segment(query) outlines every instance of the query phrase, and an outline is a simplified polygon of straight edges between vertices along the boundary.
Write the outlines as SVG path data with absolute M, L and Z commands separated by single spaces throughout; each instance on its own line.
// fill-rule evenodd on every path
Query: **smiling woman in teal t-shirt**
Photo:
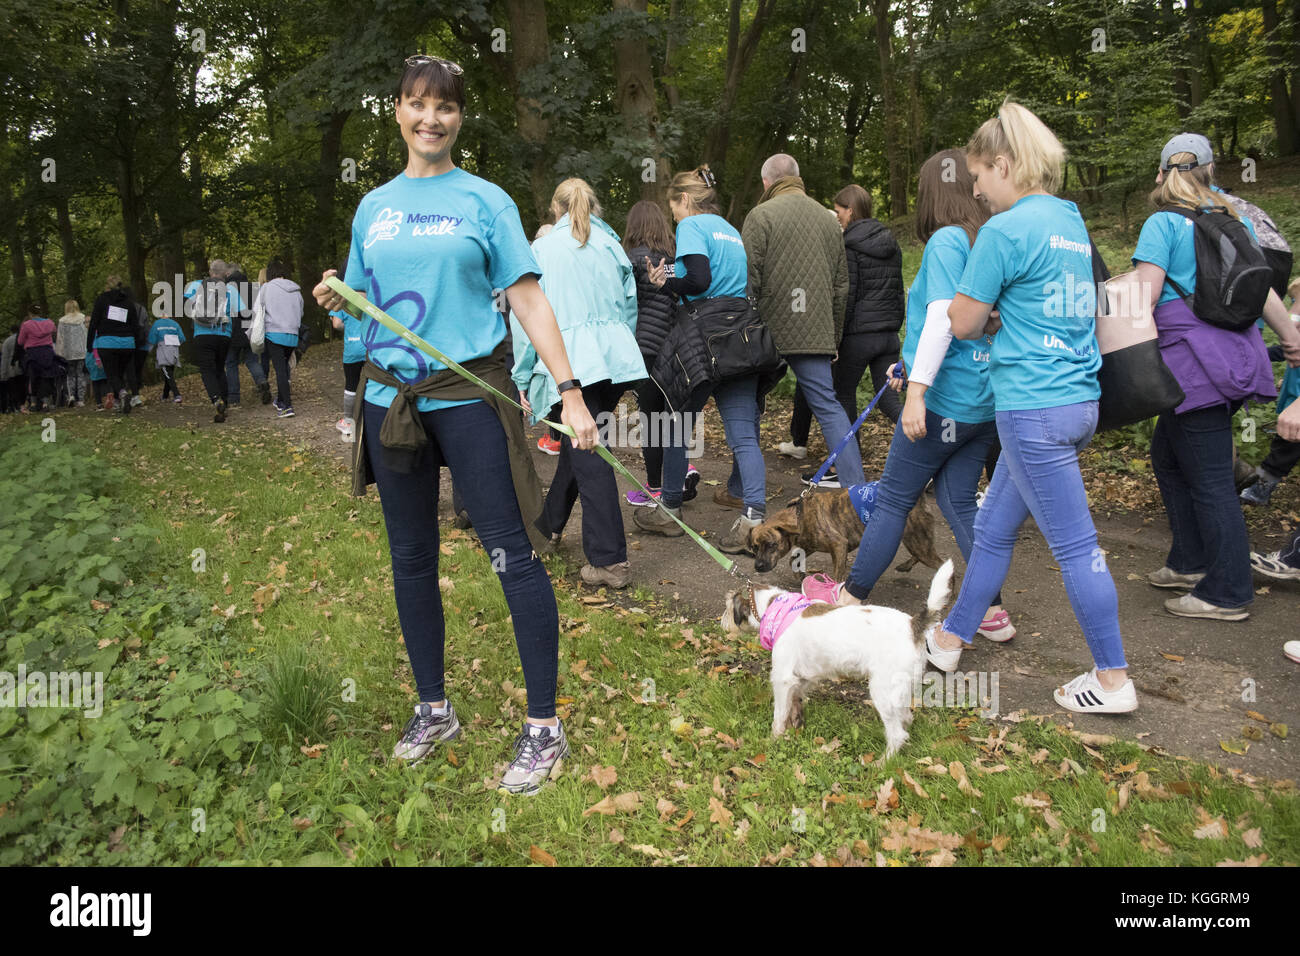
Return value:
M 359 387 L 357 464 L 371 470 L 378 487 L 389 537 L 397 610 L 419 698 L 392 755 L 411 764 L 425 758 L 438 743 L 458 736 L 462 728 L 444 690 L 444 617 L 439 584 L 438 490 L 440 466 L 447 465 L 483 546 L 491 553 L 508 603 L 527 690 L 527 718 L 498 789 L 513 793 L 535 793 L 569 750 L 555 707 L 558 660 L 558 613 L 549 579 L 526 530 L 517 488 L 534 504 L 538 489 L 519 419 L 509 406 L 478 399 L 449 401 L 411 394 L 445 368 L 366 316 L 361 332 L 368 355 Z M 457 363 L 471 363 L 505 395 L 513 391 L 500 347 L 506 334 L 499 303 L 502 294 L 541 358 L 560 384 L 563 421 L 575 430 L 577 448 L 592 449 L 598 434 L 573 375 L 554 316 L 541 288 L 515 203 L 498 187 L 453 165 L 452 152 L 465 115 L 463 68 L 434 56 L 409 57 L 394 96 L 394 115 L 409 153 L 405 171 L 363 198 L 355 216 L 345 282 Z M 312 292 L 320 306 L 337 312 L 346 301 L 321 281 Z

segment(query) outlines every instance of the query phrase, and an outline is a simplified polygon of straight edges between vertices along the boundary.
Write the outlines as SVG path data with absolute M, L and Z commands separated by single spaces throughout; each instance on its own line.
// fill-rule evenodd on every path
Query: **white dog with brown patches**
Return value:
M 914 631 L 912 617 L 895 609 L 874 605 L 840 606 L 808 600 L 798 593 L 762 586 L 751 591 L 730 592 L 721 622 L 725 630 L 758 629 L 762 645 L 772 651 L 771 680 L 774 698 L 773 737 L 803 724 L 803 700 L 807 691 L 823 680 L 842 675 L 868 680 L 871 699 L 884 725 L 886 738 L 885 759 L 892 755 L 906 742 L 912 717 L 911 700 L 913 687 L 919 684 L 925 665 L 924 631 Z M 949 598 L 954 567 L 950 559 L 937 570 L 930 587 L 927 603 L 927 628 L 936 625 Z

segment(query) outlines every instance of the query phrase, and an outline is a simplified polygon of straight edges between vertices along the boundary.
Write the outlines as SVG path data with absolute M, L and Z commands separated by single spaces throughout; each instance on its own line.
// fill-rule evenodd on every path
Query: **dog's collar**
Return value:
M 757 609 L 754 587 L 749 588 L 749 606 L 753 616 L 754 620 L 758 621 L 762 618 Z

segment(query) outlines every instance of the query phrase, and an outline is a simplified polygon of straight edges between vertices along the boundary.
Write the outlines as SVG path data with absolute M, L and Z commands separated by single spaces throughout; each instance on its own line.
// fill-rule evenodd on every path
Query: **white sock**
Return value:
M 439 714 L 446 713 L 449 705 L 445 699 L 442 703 L 437 705 L 429 703 L 429 705 L 433 714 Z
M 530 736 L 541 736 L 543 730 L 549 730 L 554 735 L 558 733 L 558 723 L 554 726 L 537 724 L 530 721 L 528 725 Z

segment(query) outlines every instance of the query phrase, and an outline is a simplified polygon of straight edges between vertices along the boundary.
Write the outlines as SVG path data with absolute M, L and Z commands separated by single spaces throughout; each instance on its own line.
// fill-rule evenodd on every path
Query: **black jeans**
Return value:
M 832 364 L 832 376 L 835 392 L 851 423 L 856 420 L 860 411 L 857 402 L 857 388 L 865 372 L 870 369 L 874 389 L 878 391 L 886 383 L 888 368 L 900 358 L 900 344 L 897 332 L 851 333 L 843 337 L 838 352 L 838 359 Z M 799 446 L 807 446 L 812 418 L 812 413 L 800 387 L 796 386 L 790 430 L 793 443 Z M 897 423 L 902 407 L 898 394 L 889 389 L 880 399 L 877 408 L 893 422 Z
M 494 411 L 483 401 L 419 413 L 430 442 L 409 471 L 396 471 L 385 457 L 378 437 L 388 409 L 366 402 L 357 414 L 364 415 L 364 438 L 381 500 L 389 540 L 398 617 L 420 700 L 433 703 L 444 698 L 444 656 L 445 618 L 439 583 L 440 552 L 438 514 L 440 467 L 447 465 L 500 582 L 510 611 L 509 623 L 493 623 L 493 634 L 513 628 L 526 687 L 528 717 L 541 720 L 554 716 L 558 665 L 558 614 L 554 592 L 543 564 L 533 551 L 515 495 L 509 464 L 506 436 Z
M 134 394 L 138 389 L 138 381 L 135 374 L 135 349 L 117 348 L 99 348 L 98 352 L 109 384 L 110 393 L 116 400 L 124 389 Z
M 594 452 L 575 450 L 568 435 L 561 435 L 559 461 L 537 525 L 548 535 L 562 531 L 579 496 L 582 501 L 582 543 L 585 556 L 592 566 L 599 568 L 627 561 L 627 547 L 616 479 L 612 467 Z M 622 389 L 615 389 L 608 380 L 583 386 L 582 392 L 585 403 L 593 418 L 601 425 L 601 414 L 608 415 L 617 405 Z M 557 403 L 548 417 L 559 421 L 561 406 Z
M 226 367 L 226 362 L 229 346 L 229 337 L 217 334 L 196 334 L 193 340 L 196 359 L 205 389 L 211 402 L 226 401 L 228 391 Z
M 277 399 L 278 404 L 283 407 L 288 407 L 292 405 L 290 392 L 289 369 L 289 357 L 293 352 L 293 347 L 281 345 L 267 340 L 266 345 L 266 351 L 269 355 L 275 370 Z

